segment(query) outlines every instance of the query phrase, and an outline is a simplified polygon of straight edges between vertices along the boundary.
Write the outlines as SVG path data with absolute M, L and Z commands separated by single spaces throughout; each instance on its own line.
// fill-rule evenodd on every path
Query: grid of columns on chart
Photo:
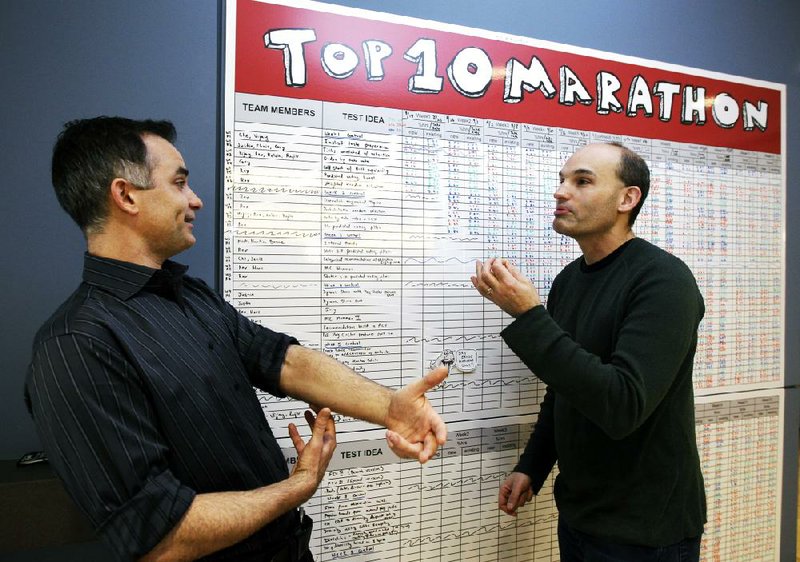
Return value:
M 339 443 L 318 492 L 304 506 L 315 522 L 311 545 L 315 560 L 322 562 L 334 560 L 411 562 L 424 561 L 559 561 L 556 527 L 558 516 L 552 496 L 554 474 L 550 477 L 541 491 L 514 519 L 498 510 L 499 486 L 516 463 L 532 429 L 532 423 L 504 423 L 498 427 L 452 427 L 447 444 L 425 466 L 410 460 L 401 460 L 391 453 L 382 438 Z M 288 459 L 296 453 L 291 449 L 283 449 Z
M 730 562 L 775 561 L 780 560 L 779 547 L 781 513 L 783 420 L 782 390 L 769 390 L 700 397 L 696 406 L 697 439 L 706 490 L 708 514 L 701 550 L 701 560 Z
M 693 269 L 706 300 L 706 317 L 701 325 L 695 375 L 697 389 L 779 385 L 782 376 L 783 202 L 780 157 L 766 154 L 458 116 L 312 101 L 236 94 L 235 122 L 226 137 L 226 178 L 224 207 L 225 295 L 241 312 L 266 325 L 292 334 L 308 346 L 321 349 L 380 382 L 396 386 L 418 376 L 444 357 L 457 353 L 445 392 L 446 413 L 526 413 L 535 381 L 498 336 L 511 319 L 477 293 L 468 281 L 477 261 L 501 255 L 517 264 L 545 296 L 555 275 L 580 252 L 571 239 L 553 233 L 551 225 L 559 169 L 576 148 L 588 142 L 620 140 L 646 157 L 654 170 L 651 193 L 635 228 L 637 234 L 678 255 Z
M 304 506 L 316 522 L 311 546 L 316 560 L 393 561 L 435 561 L 558 560 L 557 514 L 552 495 L 556 468 L 538 495 L 512 519 L 497 508 L 499 486 L 516 464 L 532 430 L 531 416 L 478 421 L 452 423 L 447 444 L 425 465 L 395 457 L 378 435 L 350 434 L 337 446 L 325 477 L 314 497 Z M 782 419 L 781 391 L 769 390 L 699 398 L 696 407 L 696 433 L 707 495 L 708 515 L 701 550 L 702 561 L 748 562 L 779 559 Z M 296 454 L 286 438 L 281 441 L 287 460 Z

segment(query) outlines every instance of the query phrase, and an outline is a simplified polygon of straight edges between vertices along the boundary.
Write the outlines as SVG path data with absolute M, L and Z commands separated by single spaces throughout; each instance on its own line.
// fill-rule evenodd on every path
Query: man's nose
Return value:
M 190 189 L 189 204 L 191 208 L 199 210 L 203 207 L 203 201 L 198 197 L 194 191 Z

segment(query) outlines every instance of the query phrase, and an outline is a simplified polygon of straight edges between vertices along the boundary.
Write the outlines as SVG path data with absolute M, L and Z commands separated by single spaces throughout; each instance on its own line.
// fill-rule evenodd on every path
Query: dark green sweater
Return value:
M 516 470 L 531 476 L 534 491 L 538 492 L 557 460 L 559 468 L 554 494 L 560 515 L 572 527 L 587 534 L 613 542 L 659 547 L 701 535 L 705 518 L 705 496 L 696 443 L 692 375 L 698 327 L 704 313 L 704 302 L 691 272 L 682 261 L 642 239 L 633 239 L 599 262 L 587 267 L 582 257 L 570 264 L 556 277 L 548 297 L 547 310 L 541 305 L 523 314 L 502 332 L 505 342 L 548 387 L 536 425 Z

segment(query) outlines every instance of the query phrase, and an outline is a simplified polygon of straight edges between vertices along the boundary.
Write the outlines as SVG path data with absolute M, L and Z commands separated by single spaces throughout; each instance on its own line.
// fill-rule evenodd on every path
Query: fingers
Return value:
M 476 260 L 476 270 L 475 275 L 470 277 L 472 284 L 484 297 L 488 298 L 504 284 L 508 284 L 514 279 L 525 279 L 517 269 L 518 276 L 514 274 L 515 267 L 506 258 L 492 258 L 485 263 Z
M 438 447 L 438 443 L 436 437 L 433 433 L 429 433 L 425 435 L 422 450 L 418 457 L 420 463 L 423 464 L 435 455 L 436 451 Z
M 306 444 L 307 446 L 314 442 L 316 446 L 321 448 L 321 454 L 326 466 L 331 455 L 337 444 L 336 435 L 335 424 L 331 410 L 328 408 L 321 408 L 315 420 L 313 414 L 309 411 L 305 412 L 306 418 L 309 423 L 313 423 L 311 440 Z
M 475 265 L 475 276 L 473 277 L 479 277 L 481 276 L 483 264 L 480 260 L 476 260 Z
M 498 497 L 498 506 L 500 510 L 515 517 L 518 509 L 522 507 L 532 499 L 533 495 L 533 491 L 531 487 L 529 478 L 517 473 L 512 473 L 501 486 Z
M 438 415 L 436 421 L 432 423 L 432 431 L 436 441 L 440 446 L 445 444 L 447 439 L 447 428 L 444 422 Z
M 288 427 L 289 435 L 292 442 L 298 454 L 301 454 L 305 446 L 305 444 L 301 437 L 297 428 L 294 423 L 290 423 Z
M 415 458 L 419 459 L 423 448 L 423 443 L 411 443 L 395 431 L 387 430 L 386 434 L 386 438 L 390 448 L 399 458 Z
M 300 479 L 304 486 L 308 486 L 309 496 L 318 487 L 324 476 L 336 446 L 335 425 L 330 408 L 321 408 L 316 417 L 309 409 L 303 414 L 311 429 L 311 438 L 304 443 L 295 424 L 289 424 L 289 434 L 298 453 L 297 461 L 291 475 Z
M 422 465 L 434 457 L 440 445 L 437 437 L 434 433 L 430 432 L 425 436 L 421 442 L 413 443 L 407 440 L 399 434 L 388 429 L 386 433 L 386 438 L 390 448 L 399 458 L 416 458 Z
M 323 438 L 328 428 L 328 424 L 333 422 L 330 408 L 322 408 L 314 420 L 314 415 L 308 410 L 305 411 L 305 417 L 312 430 L 312 438 L 316 436 Z
M 476 260 L 476 268 L 475 275 L 470 278 L 473 285 L 483 296 L 488 298 L 493 291 L 493 286 L 496 282 L 491 272 L 491 265 L 494 261 L 494 257 L 484 264 L 480 260 Z
M 491 293 L 497 290 L 504 285 L 509 285 L 516 276 L 512 273 L 512 268 L 516 269 L 512 263 L 504 258 L 492 258 L 482 266 L 482 282 L 486 285 L 485 290 Z
M 335 436 L 335 426 L 332 414 L 330 408 L 322 408 L 316 416 L 309 410 L 304 411 L 304 416 L 312 431 L 311 439 L 304 445 L 306 446 L 312 443 L 313 440 L 322 443 L 323 448 L 332 441 L 334 448 L 336 443 Z M 297 446 L 290 426 L 290 434 L 296 449 Z M 294 433 L 297 434 L 297 438 L 302 442 L 296 428 L 294 428 Z
M 325 431 L 323 437 L 323 446 L 326 448 L 331 446 L 335 448 L 337 443 L 336 438 L 335 422 L 333 416 L 331 415 L 325 427 Z
M 508 498 L 510 494 L 511 489 L 507 484 L 503 484 L 500 488 L 498 498 L 498 508 L 502 511 L 510 515 L 515 515 L 514 511 L 509 511 L 508 504 Z
M 531 281 L 513 264 L 509 262 L 507 265 L 507 268 L 513 278 L 518 281 L 522 283 L 530 285 Z
M 525 502 L 520 503 L 520 489 L 513 480 L 508 480 L 501 486 L 498 499 L 498 506 L 500 510 L 512 516 L 516 516 L 518 508 L 522 507 Z
M 493 267 L 494 264 L 497 260 L 497 258 L 492 258 L 481 266 L 481 272 L 479 278 L 483 285 L 485 285 L 486 291 L 492 288 L 497 284 L 497 280 L 494 274 Z
M 319 415 L 315 416 L 309 409 L 304 412 L 304 417 L 312 432 L 311 440 L 316 436 L 325 442 L 330 440 L 332 435 L 335 440 L 335 424 L 331 413 L 330 408 L 318 409 Z M 297 427 L 293 422 L 288 425 L 289 436 L 294 446 L 298 453 L 302 452 L 306 445 L 302 438 Z
M 409 391 L 415 396 L 421 396 L 434 388 L 443 382 L 448 377 L 448 368 L 444 365 L 429 372 L 423 377 L 409 384 Z M 442 445 L 446 442 L 447 432 L 446 425 L 441 418 L 433 412 L 431 412 L 432 417 L 431 422 L 431 432 L 426 435 L 423 450 L 430 452 L 428 458 L 432 457 L 438 445 Z M 431 444 L 427 443 L 430 438 Z
M 514 275 L 510 271 L 510 267 L 514 267 L 507 259 L 503 258 L 504 259 L 493 259 L 489 270 L 499 283 L 506 283 L 510 282 Z
M 514 485 L 511 489 L 510 493 L 507 499 L 506 510 L 507 513 L 515 515 L 518 508 L 523 506 L 525 502 L 524 500 L 526 496 L 521 495 L 521 490 L 519 486 Z M 522 503 L 519 502 L 523 499 Z

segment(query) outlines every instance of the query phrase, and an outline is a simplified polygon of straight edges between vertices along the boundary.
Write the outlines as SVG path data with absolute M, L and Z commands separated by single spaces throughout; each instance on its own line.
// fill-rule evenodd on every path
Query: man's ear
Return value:
M 622 197 L 618 206 L 618 212 L 629 212 L 633 210 L 639 202 L 641 198 L 641 189 L 637 186 L 626 186 L 623 190 Z
M 138 198 L 135 193 L 138 188 L 134 186 L 131 182 L 123 178 L 116 178 L 111 182 L 110 189 L 110 200 L 112 205 L 117 209 L 125 214 L 134 215 L 138 214 L 139 210 L 138 205 Z

